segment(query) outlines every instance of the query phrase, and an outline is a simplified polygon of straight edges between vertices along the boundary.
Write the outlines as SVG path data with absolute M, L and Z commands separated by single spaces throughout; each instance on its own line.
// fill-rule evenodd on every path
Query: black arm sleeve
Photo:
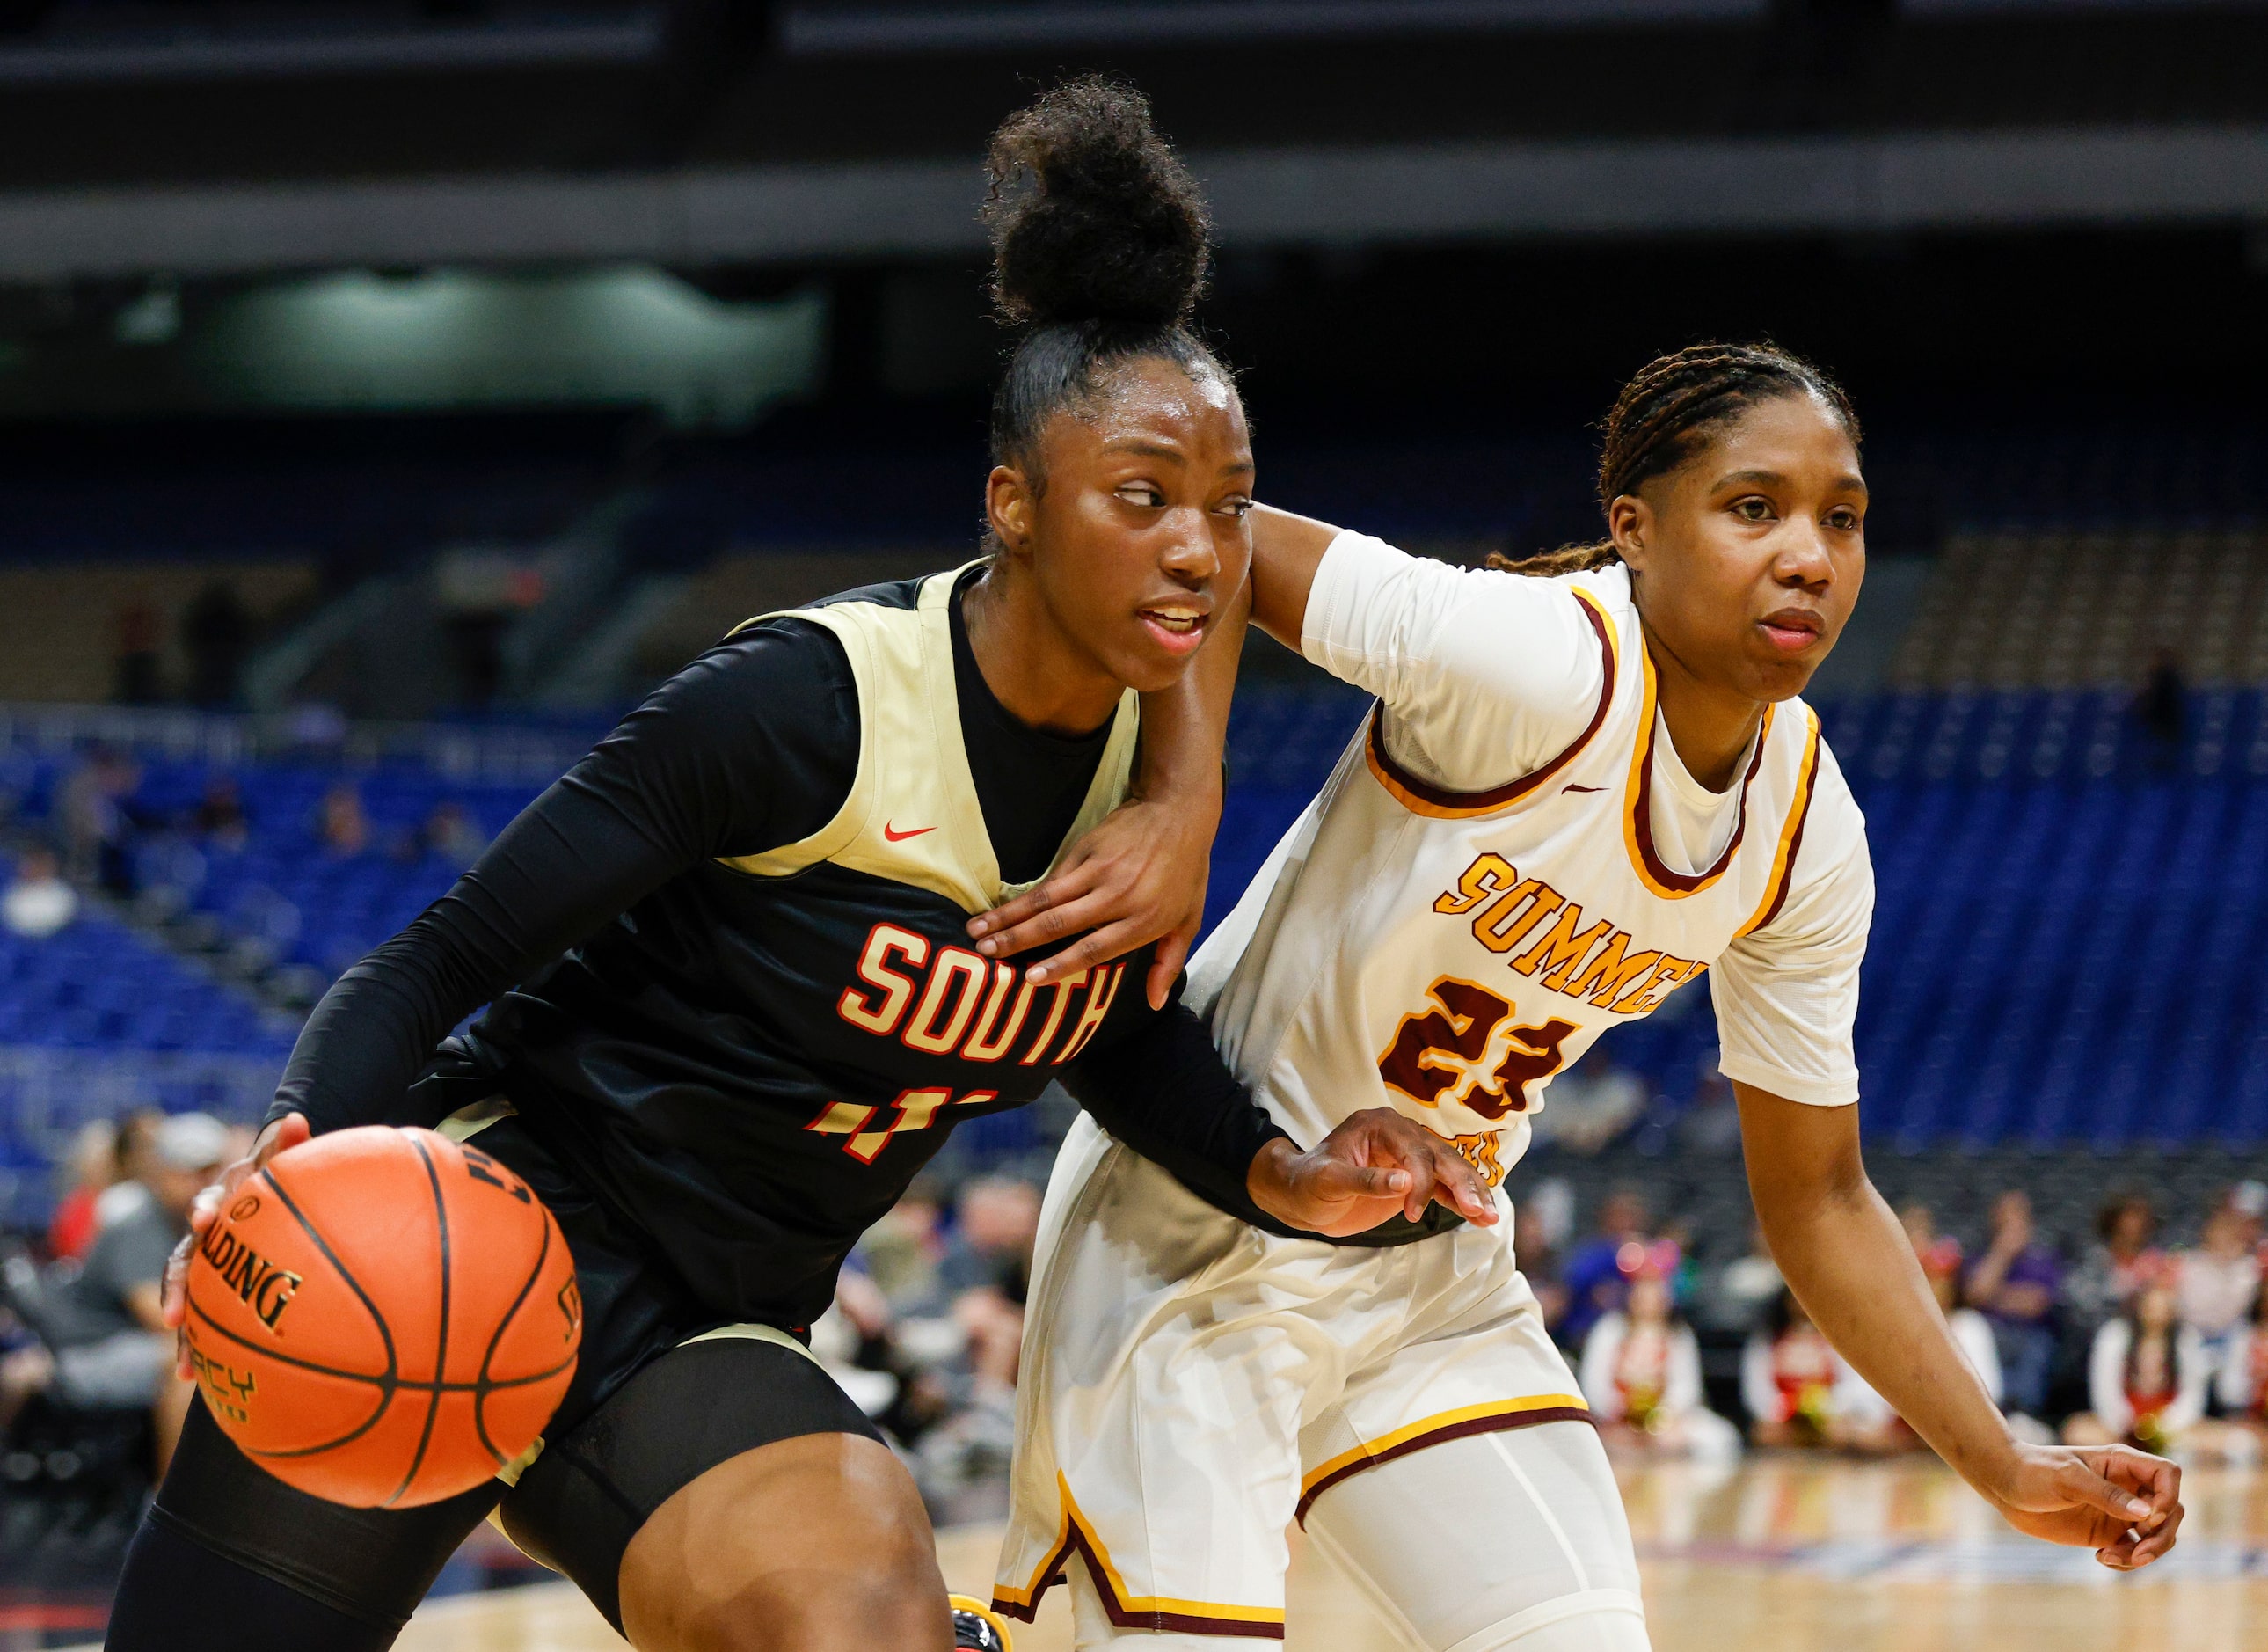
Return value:
M 1274 1122 L 1221 1061 L 1208 1030 L 1194 1012 L 1180 1002 L 1180 984 L 1163 1014 L 1150 1015 L 1120 1038 L 1066 1067 L 1063 1083 L 1074 1098 L 1115 1138 L 1172 1173 L 1193 1191 L 1229 1213 L 1279 1235 L 1293 1232 L 1259 1210 L 1249 1198 L 1246 1181 L 1253 1158 L 1268 1141 L 1289 1134 Z
M 438 1041 L 467 1015 L 588 936 L 671 878 L 708 858 L 755 853 L 810 836 L 838 811 L 853 782 L 859 738 L 856 684 L 839 642 L 825 628 L 784 620 L 749 630 L 709 652 L 661 689 L 513 821 L 455 885 L 412 924 L 342 975 L 313 1010 L 296 1045 L 269 1117 L 302 1110 L 317 1132 L 366 1123 L 430 1123 L 407 1093 Z

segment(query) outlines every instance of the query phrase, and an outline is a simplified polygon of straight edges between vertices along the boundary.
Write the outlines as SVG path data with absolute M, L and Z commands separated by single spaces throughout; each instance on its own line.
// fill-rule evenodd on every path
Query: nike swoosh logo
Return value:
M 893 843 L 902 842 L 933 830 L 935 827 L 926 827 L 900 831 L 886 822 L 884 835 L 887 840 Z
M 1570 784 L 1563 787 L 1563 794 L 1569 793 L 1601 793 L 1607 788 Z

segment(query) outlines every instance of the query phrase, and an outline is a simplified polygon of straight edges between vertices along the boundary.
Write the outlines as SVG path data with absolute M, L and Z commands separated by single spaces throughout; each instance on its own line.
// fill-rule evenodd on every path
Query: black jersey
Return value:
M 998 705 L 969 655 L 958 606 L 975 570 L 858 591 L 744 628 L 664 688 L 508 828 L 448 896 L 341 980 L 309 1020 L 276 1103 L 306 1110 L 318 1131 L 379 1119 L 433 1124 L 401 1098 L 438 1038 L 473 1007 L 494 999 L 468 1043 L 545 1148 L 632 1222 L 718 1318 L 801 1325 L 825 1309 L 842 1257 L 962 1119 L 1025 1103 L 1060 1077 L 1109 1130 L 1239 1214 L 1250 1157 L 1277 1131 L 1225 1072 L 1190 1011 L 1151 1012 L 1143 992 L 1146 954 L 1035 987 L 967 944 L 965 920 L 1020 889 L 1002 869 L 1033 879 L 1123 799 L 1134 761 L 1139 709 L 1130 690 L 1104 727 L 1071 739 L 1024 726 Z

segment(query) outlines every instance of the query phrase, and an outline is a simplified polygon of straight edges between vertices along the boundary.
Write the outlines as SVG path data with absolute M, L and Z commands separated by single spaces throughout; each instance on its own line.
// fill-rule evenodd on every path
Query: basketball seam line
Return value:
M 433 1382 L 371 1374 L 323 1364 L 266 1346 L 218 1323 L 202 1309 L 193 1302 L 188 1306 L 215 1333 L 267 1359 L 311 1373 L 375 1386 L 388 1395 L 402 1390 L 422 1395 L 433 1392 L 481 1394 L 532 1386 L 545 1382 L 574 1366 L 573 1357 L 537 1373 L 512 1378 L 468 1382 Z
M 292 1198 L 270 1164 L 258 1173 L 337 1274 L 363 1303 L 380 1337 L 386 1357 L 386 1370 L 377 1377 L 362 1376 L 360 1380 L 374 1382 L 379 1390 L 379 1402 L 369 1419 L 341 1438 L 320 1445 L 287 1451 L 249 1451 L 249 1455 L 281 1459 L 319 1455 L 350 1443 L 373 1430 L 390 1410 L 398 1385 L 400 1372 L 398 1354 L 383 1314 L 320 1233 Z M 199 1317 L 228 1339 L 295 1365 L 306 1363 L 277 1351 L 260 1350 L 257 1345 L 220 1325 L 209 1313 L 190 1302 Z
M 544 1218 L 541 1225 L 542 1244 L 538 1258 L 508 1311 L 501 1320 L 482 1358 L 476 1381 L 486 1385 L 493 1361 L 503 1338 L 526 1302 L 548 1259 L 552 1223 L 548 1212 L 540 1204 L 536 1207 Z M 484 1403 L 488 1390 L 484 1388 L 477 1392 L 474 1407 L 475 1430 L 481 1443 L 500 1466 L 510 1459 L 497 1449 L 486 1427 Z
M 437 1420 L 446 1374 L 452 1304 L 453 1268 L 449 1219 L 437 1170 L 424 1143 L 413 1135 L 407 1138 L 426 1172 L 437 1213 L 440 1271 L 440 1309 L 434 1358 L 434 1386 L 416 1453 L 401 1486 L 387 1501 L 387 1507 L 394 1507 L 414 1483 L 428 1451 Z

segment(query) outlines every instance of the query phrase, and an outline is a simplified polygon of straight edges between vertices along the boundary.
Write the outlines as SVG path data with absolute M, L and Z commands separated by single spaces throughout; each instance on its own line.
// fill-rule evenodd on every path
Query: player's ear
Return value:
M 1011 551 L 1027 548 L 1034 527 L 1035 491 L 1024 474 L 1015 467 L 1000 465 L 994 468 L 988 477 L 986 500 L 988 522 L 998 537 Z
M 1654 525 L 1652 509 L 1646 500 L 1635 494 L 1618 495 L 1607 508 L 1609 535 L 1624 563 L 1634 571 L 1644 570 L 1648 547 Z

